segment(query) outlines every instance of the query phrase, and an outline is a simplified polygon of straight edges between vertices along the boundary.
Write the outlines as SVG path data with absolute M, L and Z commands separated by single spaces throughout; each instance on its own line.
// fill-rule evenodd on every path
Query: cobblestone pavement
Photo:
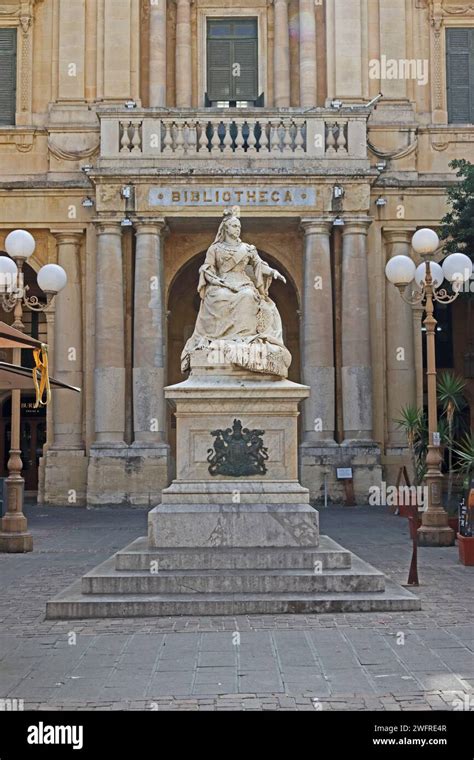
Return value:
M 31 555 L 0 555 L 0 699 L 24 699 L 25 709 L 184 710 L 474 710 L 474 569 L 459 565 L 457 548 L 419 548 L 420 595 L 424 605 L 420 612 L 139 619 L 60 622 L 44 620 L 45 602 L 90 569 L 146 531 L 146 512 L 124 508 L 89 510 L 33 507 L 26 509 L 36 548 Z M 321 530 L 402 584 L 406 582 L 411 551 L 407 521 L 380 508 L 331 508 L 321 511 Z

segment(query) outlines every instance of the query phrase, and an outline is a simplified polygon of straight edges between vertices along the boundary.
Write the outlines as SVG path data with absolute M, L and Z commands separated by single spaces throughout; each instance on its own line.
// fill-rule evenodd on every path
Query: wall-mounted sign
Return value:
M 353 475 L 352 468 L 337 468 L 337 479 L 342 480 L 348 479 L 352 479 Z
M 232 205 L 258 207 L 262 206 L 279 207 L 287 207 L 314 206 L 316 202 L 316 188 L 301 186 L 297 187 L 275 186 L 256 186 L 248 188 L 236 187 L 206 187 L 200 186 L 170 187 L 153 187 L 149 193 L 149 206 L 173 207 L 190 206 L 210 207 L 224 205 Z

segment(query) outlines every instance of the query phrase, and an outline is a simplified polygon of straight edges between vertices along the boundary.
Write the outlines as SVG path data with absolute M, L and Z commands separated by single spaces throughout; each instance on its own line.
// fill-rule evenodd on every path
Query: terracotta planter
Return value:
M 466 566 L 474 566 L 474 537 L 469 537 L 463 536 L 458 533 L 457 535 L 459 551 L 459 558 L 461 563 Z

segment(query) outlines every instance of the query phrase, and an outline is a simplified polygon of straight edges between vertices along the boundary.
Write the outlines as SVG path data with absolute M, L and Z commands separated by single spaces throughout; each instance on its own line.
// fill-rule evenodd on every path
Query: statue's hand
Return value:
M 273 270 L 273 279 L 277 280 L 281 280 L 285 285 L 287 283 L 286 278 L 282 275 L 276 270 Z

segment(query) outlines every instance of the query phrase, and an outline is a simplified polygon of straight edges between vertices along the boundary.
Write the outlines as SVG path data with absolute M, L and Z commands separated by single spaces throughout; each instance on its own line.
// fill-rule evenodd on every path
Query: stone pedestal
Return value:
M 318 545 L 319 538 L 317 514 L 309 504 L 309 491 L 298 483 L 297 419 L 299 403 L 309 395 L 309 388 L 290 381 L 250 372 L 228 365 L 217 366 L 208 362 L 208 352 L 202 351 L 193 355 L 191 376 L 185 382 L 165 388 L 165 396 L 175 406 L 177 423 L 177 478 L 162 494 L 162 503 L 151 512 L 149 518 L 149 540 L 152 547 L 191 546 L 286 546 Z M 212 431 L 231 429 L 235 420 L 240 421 L 244 429 L 263 431 L 261 438 L 268 453 L 264 474 L 242 477 L 210 474 L 209 455 L 216 439 Z
M 168 445 L 157 445 L 146 447 L 92 447 L 90 453 L 88 471 L 87 504 L 91 506 L 126 504 L 134 506 L 153 506 L 160 498 L 161 491 L 168 481 Z
M 150 512 L 148 538 L 140 538 L 83 577 L 47 605 L 47 618 L 135 617 L 169 615 L 223 615 L 406 610 L 420 608 L 419 599 L 387 580 L 384 575 L 319 532 L 318 513 L 309 505 L 309 492 L 298 482 L 297 423 L 299 403 L 309 395 L 309 388 L 289 381 L 255 373 L 227 365 L 209 364 L 205 350 L 192 354 L 190 379 L 165 389 L 166 398 L 175 405 L 177 424 L 177 478 L 163 493 L 161 503 Z M 217 431 L 230 431 L 220 437 Z M 229 465 L 228 475 L 221 472 Z
M 84 506 L 87 502 L 87 489 L 86 484 L 87 478 L 88 458 L 83 450 L 70 450 L 49 448 L 47 452 L 44 465 L 44 504 L 56 506 Z

